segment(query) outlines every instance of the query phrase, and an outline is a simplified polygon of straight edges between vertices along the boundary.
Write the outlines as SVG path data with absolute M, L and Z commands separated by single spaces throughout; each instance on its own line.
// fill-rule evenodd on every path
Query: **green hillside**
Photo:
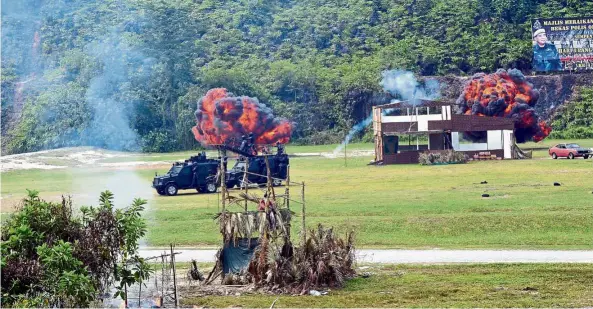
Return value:
M 273 108 L 275 113 L 296 122 L 293 140 L 311 144 L 338 142 L 365 112 L 363 106 L 380 102 L 380 71 L 394 68 L 409 70 L 419 75 L 467 75 L 482 71 L 492 72 L 499 68 L 517 68 L 528 74 L 531 64 L 530 18 L 534 17 L 593 16 L 593 1 L 527 0 L 353 0 L 335 1 L 243 0 L 239 1 L 143 0 L 2 0 L 2 117 L 3 153 L 14 153 L 66 146 L 89 145 L 113 149 L 155 151 L 187 150 L 198 146 L 189 130 L 194 123 L 195 103 L 211 87 L 225 87 L 235 94 L 256 97 Z M 590 102 L 591 96 L 585 90 L 582 97 Z M 559 122 L 556 128 L 572 128 Z

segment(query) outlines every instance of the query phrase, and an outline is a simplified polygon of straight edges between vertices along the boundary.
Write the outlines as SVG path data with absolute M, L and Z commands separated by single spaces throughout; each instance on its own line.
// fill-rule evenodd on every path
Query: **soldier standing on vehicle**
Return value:
M 554 44 L 549 43 L 544 29 L 539 29 L 534 32 L 533 37 L 535 44 L 533 48 L 533 67 L 534 71 L 544 72 L 553 71 L 557 71 L 562 70 L 559 54 Z

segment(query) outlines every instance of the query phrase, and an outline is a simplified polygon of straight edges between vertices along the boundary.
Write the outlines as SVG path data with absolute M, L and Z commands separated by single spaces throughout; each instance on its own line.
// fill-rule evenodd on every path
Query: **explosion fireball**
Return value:
M 551 127 L 539 118 L 534 108 L 539 97 L 539 93 L 519 70 L 514 69 L 507 71 L 502 69 L 493 74 L 478 73 L 474 75 L 457 101 L 462 114 L 495 117 L 505 117 L 513 119 L 515 124 L 515 136 L 518 143 L 522 143 L 532 140 L 538 143 L 551 133 Z M 473 132 L 466 132 L 465 136 L 475 141 L 485 138 L 481 133 Z
M 195 113 L 197 125 L 191 129 L 197 141 L 204 145 L 215 145 L 240 140 L 241 136 L 252 133 L 256 144 L 288 143 L 292 130 L 292 125 L 288 120 L 274 116 L 271 109 L 254 98 L 245 96 L 235 97 L 224 88 L 215 88 L 208 91 L 198 102 L 198 108 Z

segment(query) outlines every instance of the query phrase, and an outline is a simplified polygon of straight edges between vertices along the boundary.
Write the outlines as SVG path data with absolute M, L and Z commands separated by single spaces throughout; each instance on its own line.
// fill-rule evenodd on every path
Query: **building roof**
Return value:
M 410 101 L 405 101 L 395 102 L 381 105 L 373 106 L 376 108 L 403 108 L 424 107 L 433 107 L 448 106 L 452 106 L 456 103 L 446 101 L 436 100 L 416 99 L 416 104 Z

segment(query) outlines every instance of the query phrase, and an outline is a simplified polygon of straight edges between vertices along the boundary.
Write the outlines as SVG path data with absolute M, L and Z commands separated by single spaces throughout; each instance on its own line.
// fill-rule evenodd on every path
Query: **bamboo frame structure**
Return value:
M 223 170 L 221 177 L 221 194 L 222 198 L 219 202 L 219 209 L 222 203 L 222 209 L 215 219 L 218 218 L 221 229 L 221 233 L 225 242 L 234 239 L 235 234 L 229 236 L 228 233 L 234 233 L 238 230 L 235 225 L 228 228 L 228 225 L 239 224 L 243 224 L 243 222 L 259 222 L 255 225 L 255 229 L 246 229 L 249 231 L 259 232 L 261 237 L 274 242 L 286 238 L 291 238 L 291 203 L 302 204 L 301 213 L 302 218 L 301 237 L 304 245 L 306 241 L 305 187 L 305 182 L 298 183 L 291 181 L 290 174 L 290 166 L 287 167 L 287 175 L 286 179 L 276 178 L 271 176 L 270 166 L 268 155 L 264 155 L 266 166 L 266 175 L 262 175 L 257 173 L 249 172 L 249 161 L 247 158 L 243 178 L 240 187 L 239 194 L 235 194 L 227 188 L 224 179 L 226 172 L 224 161 L 226 157 L 219 149 L 221 156 L 221 170 Z M 266 213 L 270 211 L 269 206 L 271 206 L 269 202 L 266 203 L 265 210 L 257 218 L 253 218 L 261 211 L 249 211 L 249 202 L 257 204 L 262 200 L 257 194 L 258 191 L 262 194 L 267 194 L 268 199 L 276 206 L 272 210 L 276 215 L 278 230 L 268 230 Z M 249 176 L 267 177 L 266 187 L 261 191 L 257 190 L 250 190 Z M 206 279 L 205 284 L 209 284 L 216 278 L 221 275 L 223 280 L 222 265 L 219 257 L 216 264 Z M 273 183 L 278 180 L 285 181 L 283 193 L 277 194 Z M 290 186 L 296 186 L 300 187 L 300 198 L 295 199 L 290 196 L 291 191 Z M 240 207 L 240 211 L 235 211 L 231 210 L 232 205 L 236 205 Z M 251 237 L 240 232 L 240 237 L 249 238 Z M 239 220 L 232 217 L 238 217 L 244 220 Z M 263 227 L 257 224 L 265 224 Z M 281 198 L 283 202 L 278 202 Z

